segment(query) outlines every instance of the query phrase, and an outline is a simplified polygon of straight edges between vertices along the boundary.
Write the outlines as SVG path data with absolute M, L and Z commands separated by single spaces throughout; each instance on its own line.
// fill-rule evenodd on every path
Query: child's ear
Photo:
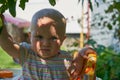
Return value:
M 62 43 L 66 38 L 66 34 L 63 38 Z
M 66 38 L 66 34 L 61 40 L 61 46 L 63 42 Z
M 66 36 L 66 34 L 64 37 L 65 40 Z

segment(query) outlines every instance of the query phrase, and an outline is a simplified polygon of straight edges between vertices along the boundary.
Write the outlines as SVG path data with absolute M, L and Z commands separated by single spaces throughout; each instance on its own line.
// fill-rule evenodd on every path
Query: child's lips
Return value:
M 43 51 L 50 51 L 50 49 L 46 48 L 43 48 L 39 50 Z

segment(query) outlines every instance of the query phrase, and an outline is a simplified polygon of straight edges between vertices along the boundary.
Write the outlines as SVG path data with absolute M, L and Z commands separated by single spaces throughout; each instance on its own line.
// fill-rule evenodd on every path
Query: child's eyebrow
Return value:
M 42 25 L 38 27 L 44 27 L 53 25 L 54 26 L 58 25 L 54 22 L 52 22 L 45 24 L 40 24 Z

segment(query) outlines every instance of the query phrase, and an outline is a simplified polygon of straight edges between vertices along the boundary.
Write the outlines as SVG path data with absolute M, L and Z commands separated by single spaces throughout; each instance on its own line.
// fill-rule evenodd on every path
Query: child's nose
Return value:
M 50 40 L 46 39 L 45 39 L 42 41 L 43 45 L 49 45 L 50 44 Z

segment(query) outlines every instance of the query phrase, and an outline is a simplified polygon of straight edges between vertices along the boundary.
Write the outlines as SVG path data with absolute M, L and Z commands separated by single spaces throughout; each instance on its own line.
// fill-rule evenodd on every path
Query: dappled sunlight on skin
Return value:
M 55 25 L 55 21 L 54 20 L 47 17 L 43 17 L 43 18 L 38 19 L 37 24 L 38 27 L 44 27 L 49 26 L 54 23 Z
M 71 77 L 71 80 L 84 80 L 84 77 L 85 75 L 89 77 L 88 78 L 87 80 L 95 80 L 96 76 L 95 75 L 96 66 L 97 56 L 96 52 L 91 48 L 84 48 L 78 52 L 75 52 L 73 56 L 73 60 L 70 67 L 69 66 L 68 71 Z

